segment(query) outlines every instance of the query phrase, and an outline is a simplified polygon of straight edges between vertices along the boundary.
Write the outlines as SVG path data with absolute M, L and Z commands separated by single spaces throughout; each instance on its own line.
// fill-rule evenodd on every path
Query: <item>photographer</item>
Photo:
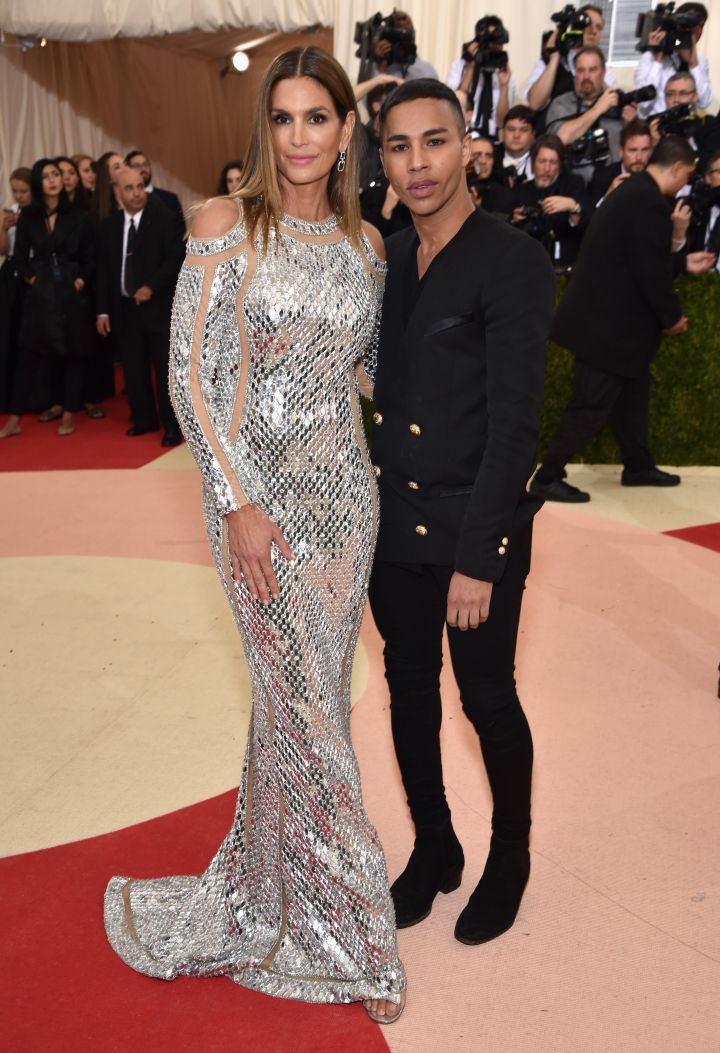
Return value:
M 613 164 L 597 168 L 594 173 L 588 188 L 589 195 L 593 203 L 597 205 L 631 175 L 644 171 L 649 161 L 653 146 L 650 128 L 647 123 L 636 118 L 623 127 L 620 139 L 620 160 Z
M 512 212 L 515 200 L 512 190 L 497 179 L 496 172 L 496 157 L 494 143 L 488 138 L 476 134 L 471 141 L 471 158 L 466 170 L 468 190 L 475 206 L 507 220 Z
M 620 136 L 623 125 L 637 116 L 637 104 L 626 105 L 619 111 L 621 95 L 617 90 L 604 87 L 605 59 L 600 47 L 591 46 L 581 48 L 576 55 L 574 89 L 554 99 L 549 108 L 547 116 L 548 131 L 556 133 L 568 149 L 568 167 L 589 183 L 595 168 L 619 159 Z
M 673 335 L 687 330 L 688 323 L 673 287 L 674 275 L 681 267 L 690 273 L 705 273 L 715 262 L 712 254 L 673 255 L 671 248 L 671 222 L 667 201 L 687 182 L 696 165 L 690 145 L 679 136 L 667 136 L 655 147 L 645 172 L 630 177 L 594 214 L 586 232 L 580 254 L 554 319 L 551 338 L 576 356 L 572 397 L 557 427 L 542 464 L 529 486 L 530 492 L 547 500 L 574 503 L 590 501 L 590 495 L 564 481 L 564 467 L 607 422 L 619 443 L 623 466 L 621 482 L 624 486 L 678 486 L 681 477 L 658 469 L 648 449 L 648 414 L 651 376 L 650 366 L 663 334 Z
M 563 166 L 565 150 L 561 141 L 556 135 L 546 134 L 536 140 L 530 153 L 532 178 L 516 190 L 516 206 L 512 220 L 515 225 L 543 243 L 557 267 L 564 268 L 574 263 L 591 210 L 584 183 L 579 177 L 565 172 Z
M 663 110 L 666 85 L 670 78 L 679 71 L 688 71 L 692 74 L 697 92 L 697 105 L 702 109 L 707 109 L 711 104 L 713 92 L 710 80 L 709 63 L 707 57 L 698 57 L 697 46 L 708 17 L 707 9 L 700 3 L 683 3 L 673 15 L 678 16 L 694 16 L 696 23 L 687 33 L 689 47 L 678 48 L 667 55 L 660 47 L 664 44 L 669 45 L 671 35 L 664 28 L 660 27 L 648 34 L 648 49 L 641 55 L 634 74 L 635 87 L 653 85 L 658 93 L 655 100 L 640 105 L 640 115 L 646 119 Z
M 550 32 L 543 44 L 542 56 L 534 65 L 529 76 L 526 91 L 526 99 L 529 106 L 538 112 L 544 110 L 552 99 L 573 90 L 574 84 L 576 51 L 583 46 L 599 47 L 604 27 L 603 11 L 595 5 L 585 4 L 575 11 L 570 5 L 552 17 L 558 27 Z M 611 73 L 606 71 L 604 84 L 608 87 L 616 87 L 616 82 Z
M 462 56 L 453 63 L 447 75 L 446 84 L 453 89 L 467 93 L 472 112 L 471 127 L 484 135 L 495 137 L 513 103 L 517 89 L 515 79 L 510 70 L 507 55 L 502 46 L 509 42 L 509 36 L 500 18 L 491 14 L 476 22 L 474 39 L 463 45 Z
M 687 202 L 691 213 L 688 235 L 688 244 L 691 251 L 706 251 L 714 254 L 716 258 L 715 269 L 720 272 L 720 149 L 716 149 L 709 155 L 704 175 L 693 187 Z
M 532 176 L 530 152 L 535 138 L 537 115 L 529 106 L 516 105 L 509 110 L 503 123 L 500 141 L 496 150 L 496 164 L 499 180 L 505 185 L 511 188 L 518 186 Z
M 402 81 L 423 78 L 439 79 L 437 72 L 431 64 L 418 57 L 414 27 L 411 17 L 406 12 L 395 10 L 385 18 L 378 16 L 366 23 L 356 24 L 355 41 L 361 46 L 357 54 L 362 60 L 358 82 L 374 78 L 381 74 L 397 77 Z
M 402 204 L 390 185 L 383 168 L 379 135 L 379 114 L 383 101 L 402 81 L 395 77 L 381 74 L 374 78 L 361 83 L 353 89 L 357 101 L 364 99 L 370 118 L 361 128 L 364 145 L 360 167 L 359 178 L 360 206 L 363 219 L 377 227 L 385 238 L 411 224 L 412 220 L 408 209 Z
M 715 122 L 712 118 L 699 116 L 695 110 L 698 100 L 698 96 L 694 79 L 692 73 L 680 71 L 674 74 L 667 80 L 664 91 L 666 110 L 650 119 L 649 124 L 654 145 L 666 134 L 681 134 L 689 143 L 697 155 L 706 147 Z

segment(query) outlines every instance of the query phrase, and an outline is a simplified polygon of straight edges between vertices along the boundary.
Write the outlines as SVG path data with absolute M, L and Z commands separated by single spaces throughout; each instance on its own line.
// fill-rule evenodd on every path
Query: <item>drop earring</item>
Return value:
M 346 151 L 341 149 L 339 156 L 337 164 L 337 170 L 340 174 L 345 170 L 346 164 Z

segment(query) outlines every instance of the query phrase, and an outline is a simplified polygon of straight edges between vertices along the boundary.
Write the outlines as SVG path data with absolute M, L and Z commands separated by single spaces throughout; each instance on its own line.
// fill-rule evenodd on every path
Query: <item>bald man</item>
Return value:
M 141 173 L 125 165 L 114 178 L 120 208 L 102 222 L 99 234 L 97 310 L 97 331 L 104 336 L 115 330 L 119 346 L 133 422 L 126 434 L 133 437 L 163 428 L 161 445 L 171 447 L 181 442 L 180 430 L 168 394 L 169 331 L 172 302 L 178 272 L 184 257 L 184 245 L 172 215 L 159 200 L 148 194 Z

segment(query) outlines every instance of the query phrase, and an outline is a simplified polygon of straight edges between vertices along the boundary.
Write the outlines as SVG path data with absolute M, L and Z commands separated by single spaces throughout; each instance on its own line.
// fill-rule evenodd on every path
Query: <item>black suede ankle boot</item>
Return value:
M 468 903 L 458 918 L 455 928 L 455 938 L 465 944 L 474 945 L 490 941 L 508 930 L 515 921 L 530 871 L 530 858 L 527 838 L 505 842 L 493 834 L 489 854 L 483 874 Z
M 411 927 L 423 920 L 430 914 L 435 897 L 440 892 L 447 894 L 458 888 L 461 882 L 464 860 L 463 849 L 450 825 L 437 831 L 421 831 L 416 837 L 413 851 L 405 869 L 390 888 L 395 909 L 397 928 Z

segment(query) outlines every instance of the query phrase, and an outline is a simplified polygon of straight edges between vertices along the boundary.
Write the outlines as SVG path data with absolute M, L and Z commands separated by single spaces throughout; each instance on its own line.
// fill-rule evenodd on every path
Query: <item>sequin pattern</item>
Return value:
M 358 391 L 365 374 L 373 379 L 384 268 L 368 244 L 358 253 L 333 220 L 311 225 L 286 217 L 265 251 L 249 241 L 242 225 L 214 241 L 190 240 L 174 303 L 171 348 L 171 391 L 182 429 L 203 476 L 205 518 L 211 548 L 241 636 L 252 679 L 253 709 L 234 825 L 203 875 L 140 880 L 112 878 L 105 899 L 106 932 L 115 950 L 133 969 L 157 977 L 224 975 L 264 993 L 311 1001 L 344 1002 L 368 998 L 399 999 L 406 980 L 397 954 L 394 917 L 382 848 L 362 806 L 360 778 L 349 729 L 350 672 L 361 621 L 376 530 L 376 489 L 360 424 Z M 264 608 L 230 573 L 224 514 L 248 501 L 255 501 L 278 523 L 297 557 L 291 562 L 272 550 L 281 596 Z

